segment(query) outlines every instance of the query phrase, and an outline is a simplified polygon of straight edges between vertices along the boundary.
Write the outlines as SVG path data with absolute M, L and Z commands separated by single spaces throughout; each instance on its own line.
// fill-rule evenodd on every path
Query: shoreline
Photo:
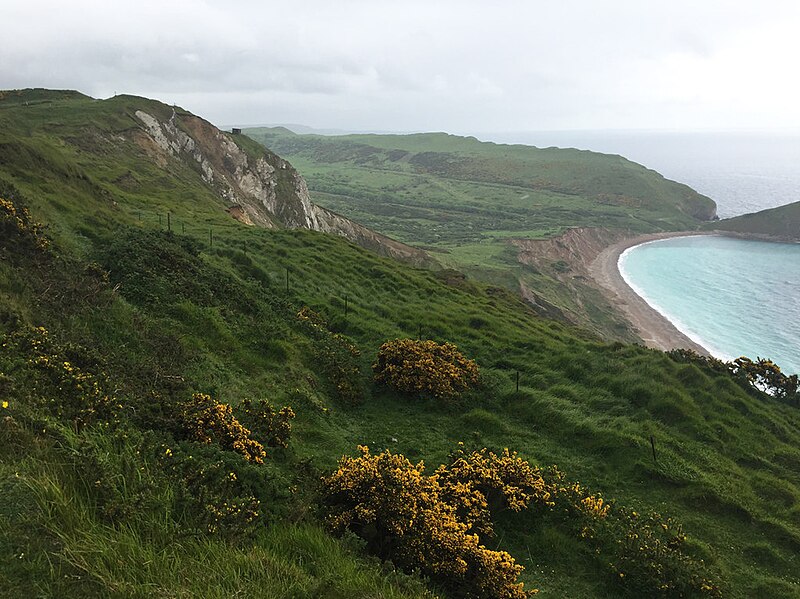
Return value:
M 672 238 L 705 235 L 719 235 L 714 232 L 685 231 L 648 234 L 626 239 L 606 247 L 589 265 L 589 273 L 610 301 L 621 310 L 633 326 L 636 333 L 647 347 L 664 351 L 681 348 L 693 350 L 704 356 L 711 356 L 710 352 L 683 333 L 669 320 L 651 306 L 627 284 L 620 271 L 618 263 L 623 252 L 633 247 L 649 242 Z

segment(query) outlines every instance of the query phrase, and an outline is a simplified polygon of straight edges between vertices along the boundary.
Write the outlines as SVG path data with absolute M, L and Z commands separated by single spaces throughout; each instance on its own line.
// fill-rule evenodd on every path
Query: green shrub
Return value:
M 693 557 L 684 550 L 686 537 L 679 523 L 655 513 L 642 515 L 625 507 L 605 502 L 599 495 L 590 492 L 578 482 L 569 481 L 564 473 L 554 466 L 542 471 L 548 500 L 545 504 L 565 527 L 572 530 L 593 552 L 601 566 L 609 570 L 615 584 L 625 589 L 634 596 L 647 597 L 721 597 L 721 592 L 703 561 Z
M 702 560 L 695 559 L 682 550 L 687 538 L 680 524 L 656 513 L 642 515 L 623 507 L 614 509 L 614 516 L 605 520 L 604 527 L 599 533 L 600 540 L 606 543 L 604 553 L 611 558 L 610 568 L 613 575 L 626 588 L 637 596 L 660 597 L 722 597 L 722 592 L 718 585 L 712 581 Z
M 265 400 L 254 401 L 246 399 L 234 409 L 238 419 L 244 425 L 251 430 L 251 436 L 264 446 L 287 448 L 291 433 L 291 420 L 295 418 L 295 414 L 290 406 L 285 406 L 277 411 Z
M 779 366 L 769 359 L 759 358 L 755 360 L 742 356 L 730 362 L 726 362 L 710 356 L 703 356 L 692 350 L 682 349 L 674 349 L 666 354 L 676 362 L 695 364 L 712 372 L 728 374 L 732 376 L 747 388 L 756 389 L 784 402 L 791 404 L 800 405 L 800 380 L 796 374 L 787 375 L 782 372 Z
M 346 403 L 353 404 L 360 402 L 364 396 L 364 386 L 359 363 L 360 351 L 352 341 L 344 335 L 331 332 L 325 319 L 306 305 L 296 315 L 301 324 L 313 341 L 313 355 L 316 367 L 326 376 L 330 383 L 332 394 Z
M 493 536 L 492 514 L 505 509 L 519 511 L 527 507 L 532 500 L 548 501 L 550 495 L 538 470 L 506 448 L 498 455 L 485 449 L 469 452 L 461 442 L 457 450 L 449 456 L 450 466 L 441 465 L 435 472 L 442 487 L 443 500 L 456 508 L 457 516 L 469 525 L 470 529 L 487 536 Z
M 50 247 L 50 240 L 45 236 L 43 225 L 33 221 L 27 208 L 18 205 L 17 201 L 0 197 L 0 248 L 9 251 L 13 255 L 18 255 L 22 252 L 44 252 Z
M 60 420 L 70 422 L 74 428 L 80 429 L 94 423 L 115 421 L 122 406 L 114 395 L 103 371 L 86 349 L 78 346 L 60 344 L 43 326 L 27 329 L 21 329 L 2 337 L 2 353 L 0 363 L 2 369 L 4 385 L 17 387 L 16 396 L 25 400 L 34 410 L 42 410 Z
M 161 447 L 159 453 L 161 465 L 170 473 L 178 488 L 175 500 L 179 516 L 188 523 L 201 531 L 230 538 L 239 538 L 253 531 L 255 525 L 262 516 L 262 504 L 257 495 L 262 495 L 259 488 L 267 484 L 262 467 L 245 463 L 215 446 L 210 446 L 199 448 L 177 444 L 173 447 Z M 259 476 L 247 476 L 248 469 L 259 468 Z

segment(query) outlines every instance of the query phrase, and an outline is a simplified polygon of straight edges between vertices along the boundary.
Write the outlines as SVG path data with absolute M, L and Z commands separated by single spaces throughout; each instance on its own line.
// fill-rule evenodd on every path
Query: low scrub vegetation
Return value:
M 371 455 L 367 447 L 361 446 L 359 458 L 342 457 L 337 471 L 323 481 L 322 504 L 326 512 L 326 520 L 333 531 L 340 534 L 348 530 L 365 539 L 371 551 L 409 571 L 418 569 L 458 597 L 523 599 L 531 595 L 517 579 L 523 568 L 506 552 L 488 550 L 481 542 L 475 526 L 485 531 L 490 525 L 487 519 L 488 503 L 475 481 L 462 484 L 440 480 L 439 473 L 425 476 L 423 463 L 413 464 L 403 456 L 386 451 L 378 455 Z M 513 508 L 520 509 L 526 504 L 522 497 L 529 497 L 537 480 L 516 480 L 526 488 L 508 488 L 495 471 L 497 491 L 516 497 Z M 510 455 L 505 455 L 505 460 L 514 460 Z
M 360 457 L 343 456 L 336 471 L 323 479 L 320 503 L 329 529 L 338 534 L 349 531 L 364 539 L 370 551 L 408 571 L 419 570 L 457 597 L 481 599 L 524 599 L 538 591 L 526 589 L 517 579 L 524 569 L 507 551 L 487 549 L 486 544 L 494 535 L 494 522 L 500 512 L 530 509 L 575 533 L 621 587 L 638 596 L 663 597 L 721 597 L 720 587 L 713 582 L 703 561 L 693 557 L 681 549 L 686 537 L 680 525 L 655 513 L 643 517 L 625 507 L 613 506 L 575 482 L 571 482 L 555 467 L 542 471 L 506 448 L 499 455 L 486 449 L 467 451 L 462 443 L 450 456 L 448 465 L 440 465 L 432 475 L 426 475 L 423 462 L 413 464 L 405 456 L 386 451 L 374 456 L 366 446 L 359 446 Z

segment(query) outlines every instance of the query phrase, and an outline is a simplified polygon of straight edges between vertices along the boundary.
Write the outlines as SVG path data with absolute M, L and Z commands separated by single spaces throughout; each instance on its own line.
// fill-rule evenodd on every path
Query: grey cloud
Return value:
M 787 1 L 769 0 L 759 3 L 707 0 L 701 3 L 679 0 L 664 4 L 627 0 L 610 1 L 566 0 L 558 4 L 516 1 L 485 2 L 459 1 L 385 3 L 362 0 L 286 2 L 229 1 L 105 2 L 78 0 L 65 9 L 64 3 L 11 0 L 3 15 L 8 36 L 0 60 L 0 87 L 48 86 L 74 88 L 100 96 L 122 91 L 176 101 L 216 122 L 304 122 L 312 125 L 356 129 L 408 129 L 495 130 L 569 128 L 699 126 L 713 118 L 718 123 L 740 124 L 745 114 L 757 125 L 799 119 L 789 103 L 767 115 L 758 116 L 759 93 L 768 98 L 772 89 L 748 90 L 746 110 L 732 105 L 714 107 L 715 90 L 704 86 L 703 70 L 726 66 L 726 48 L 747 42 L 751 31 L 800 22 L 800 8 Z M 684 77 L 669 66 L 670 58 L 682 55 L 697 72 Z M 686 93 L 668 97 L 676 86 L 684 86 Z M 697 102 L 686 101 L 693 96 L 692 86 L 697 86 Z M 791 62 L 791 56 L 764 58 Z M 665 96 L 653 95 L 660 84 Z

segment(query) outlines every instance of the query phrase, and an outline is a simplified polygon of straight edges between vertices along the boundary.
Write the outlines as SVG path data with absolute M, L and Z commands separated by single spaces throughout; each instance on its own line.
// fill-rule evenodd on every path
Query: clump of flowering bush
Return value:
M 591 547 L 602 567 L 609 570 L 616 584 L 624 588 L 634 596 L 649 597 L 721 597 L 721 591 L 708 572 L 705 564 L 684 551 L 684 544 L 687 539 L 680 524 L 653 512 L 643 516 L 623 506 L 612 505 L 577 482 L 568 480 L 564 472 L 554 466 L 541 471 L 549 497 L 546 505 L 551 513 L 564 525 L 574 530 L 581 540 Z
M 455 345 L 450 343 L 440 344 L 430 340 L 397 339 L 383 344 L 380 348 L 373 369 L 375 381 L 405 393 L 416 395 L 429 395 L 444 399 L 455 397 L 478 383 L 478 367 L 475 362 L 463 356 Z
M 16 362 L 9 365 L 7 375 L 18 382 L 33 405 L 42 408 L 59 419 L 71 422 L 76 430 L 97 422 L 109 422 L 116 419 L 121 406 L 112 392 L 108 391 L 110 387 L 105 374 L 88 358 L 84 349 L 76 346 L 66 346 L 57 342 L 43 326 L 29 329 L 21 329 L 2 338 L 2 348 L 8 356 L 16 356 Z
M 605 541 L 611 546 L 608 550 L 613 559 L 609 565 L 613 575 L 626 587 L 638 596 L 661 597 L 690 597 L 694 596 L 717 598 L 723 596 L 720 587 L 709 578 L 703 560 L 697 560 L 682 550 L 687 538 L 680 524 L 657 513 L 641 514 L 625 508 L 618 508 L 615 512 L 615 517 L 606 522 Z
M 565 473 L 554 466 L 552 466 L 540 472 L 546 481 L 547 495 L 546 506 L 552 508 L 553 512 L 570 520 L 587 521 L 583 524 L 591 525 L 593 520 L 600 520 L 606 518 L 611 510 L 611 505 L 603 500 L 602 496 L 592 493 L 578 482 L 568 480 Z M 583 537 L 588 536 L 590 528 L 584 528 Z
M 49 239 L 45 236 L 42 225 L 33 221 L 27 208 L 17 206 L 13 200 L 0 198 L 0 242 L 17 252 L 24 246 L 38 250 L 47 250 L 50 244 Z
M 551 494 L 538 470 L 506 448 L 498 455 L 485 449 L 470 452 L 465 449 L 463 443 L 459 443 L 457 450 L 450 455 L 450 466 L 439 466 L 435 473 L 442 487 L 444 500 L 455 507 L 459 518 L 480 534 L 489 536 L 493 535 L 491 514 L 504 509 L 519 511 L 526 508 L 531 501 L 548 502 Z
M 777 364 L 768 359 L 760 358 L 754 361 L 746 357 L 742 356 L 730 363 L 729 368 L 734 375 L 744 378 L 753 386 L 779 399 L 798 402 L 798 390 L 800 383 L 797 374 L 785 375 Z
M 459 514 L 471 500 L 478 504 L 476 511 L 466 510 L 468 515 L 474 513 L 481 519 L 488 508 L 484 497 L 476 486 L 442 478 L 441 470 L 430 476 L 425 475 L 423 463 L 413 464 L 403 456 L 386 451 L 378 455 L 371 455 L 368 448 L 361 446 L 359 458 L 343 457 L 336 472 L 323 479 L 322 502 L 327 522 L 333 531 L 339 533 L 349 530 L 365 539 L 371 551 L 407 570 L 418 569 L 459 596 L 479 599 L 525 599 L 536 591 L 527 591 L 517 579 L 523 568 L 506 552 L 487 549 L 473 530 L 473 522 L 465 521 Z
M 498 454 L 488 450 L 469 451 L 460 443 L 448 462 L 426 476 L 423 463 L 413 464 L 403 456 L 386 451 L 374 456 L 363 446 L 359 458 L 343 457 L 336 472 L 323 479 L 321 501 L 326 520 L 334 532 L 350 531 L 366 540 L 369 550 L 407 570 L 417 569 L 459 597 L 519 599 L 533 594 L 516 581 L 523 569 L 507 552 L 488 550 L 483 543 L 495 533 L 493 521 L 500 510 L 520 511 L 531 506 L 544 520 L 573 530 L 618 585 L 639 596 L 686 597 L 721 597 L 721 590 L 708 573 L 705 564 L 682 549 L 687 537 L 678 523 L 654 513 L 643 517 L 627 508 L 612 505 L 554 467 L 540 470 L 506 448 Z
M 185 447 L 182 451 L 176 447 L 175 454 L 169 447 L 160 453 L 161 464 L 179 480 L 178 503 L 185 518 L 210 534 L 218 534 L 231 539 L 239 538 L 251 532 L 262 516 L 261 501 L 255 496 L 253 486 L 246 481 L 251 478 L 245 470 L 256 466 L 250 464 L 243 465 L 217 453 L 210 447 L 203 451 L 193 451 L 189 456 Z
M 266 456 L 263 445 L 251 437 L 251 431 L 242 425 L 235 417 L 230 405 L 217 402 L 208 395 L 200 393 L 195 393 L 190 401 L 186 402 L 182 407 L 182 417 L 184 428 L 189 439 L 206 444 L 216 443 L 223 448 L 240 454 L 248 461 L 261 464 Z
M 726 362 L 710 356 L 704 356 L 692 350 L 684 349 L 675 349 L 666 354 L 675 361 L 682 363 L 692 363 L 718 373 L 727 373 L 748 386 L 759 390 L 775 398 L 794 405 L 800 405 L 800 378 L 796 375 L 787 375 L 782 372 L 779 366 L 769 359 L 761 358 L 754 360 L 744 356 L 738 358 L 730 362 Z
M 265 400 L 255 400 L 245 399 L 237 406 L 235 411 L 238 419 L 242 424 L 252 431 L 251 436 L 264 446 L 287 448 L 291 433 L 291 420 L 295 418 L 295 413 L 289 405 L 277 410 Z

